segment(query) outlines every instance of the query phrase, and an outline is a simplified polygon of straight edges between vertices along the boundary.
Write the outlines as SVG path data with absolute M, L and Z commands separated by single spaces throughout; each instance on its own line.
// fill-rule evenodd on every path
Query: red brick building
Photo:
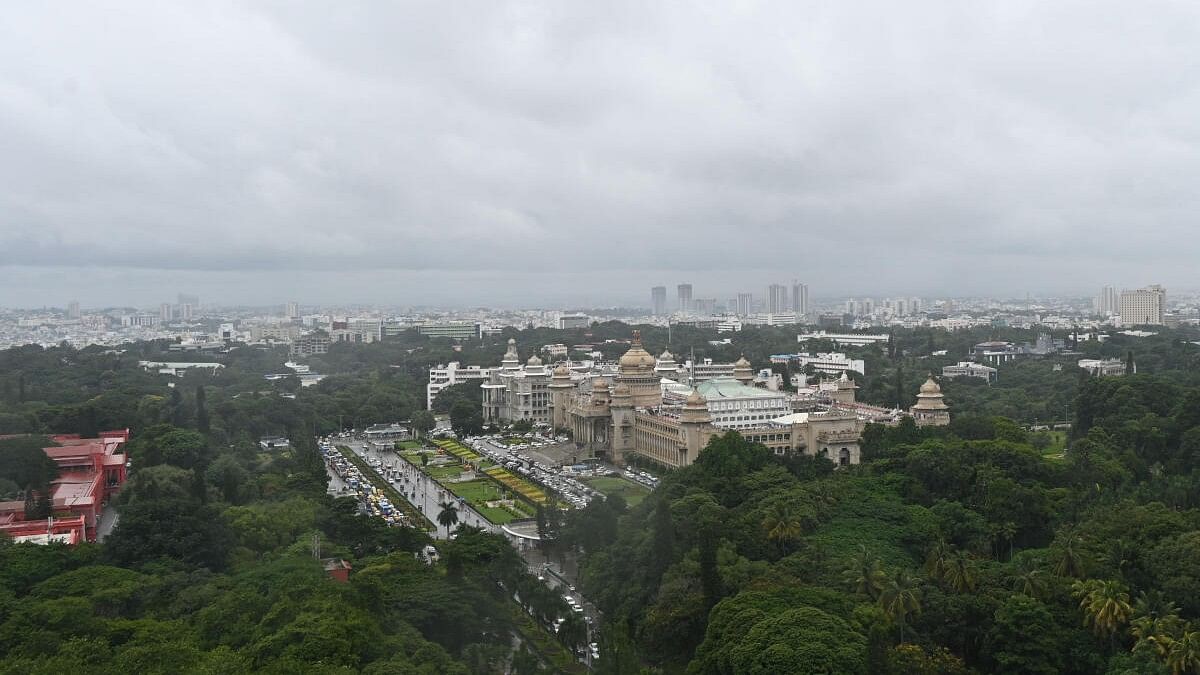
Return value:
M 129 438 L 129 429 L 103 432 L 96 438 L 82 438 L 77 435 L 58 435 L 51 438 L 61 446 L 44 448 L 45 453 L 58 464 L 59 476 L 51 483 L 52 517 L 44 520 L 24 520 L 24 502 L 0 502 L 0 531 L 19 541 L 42 543 L 57 541 L 73 544 L 83 540 L 95 541 L 97 524 L 109 500 L 118 493 L 126 478 L 126 457 L 123 449 Z

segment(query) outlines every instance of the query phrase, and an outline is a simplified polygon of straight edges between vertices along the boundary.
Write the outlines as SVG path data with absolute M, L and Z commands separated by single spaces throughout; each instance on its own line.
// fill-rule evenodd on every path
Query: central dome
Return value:
M 652 355 L 644 349 L 642 345 L 639 332 L 635 331 L 630 349 L 618 360 L 618 366 L 622 371 L 633 370 L 651 370 L 656 366 L 656 361 Z

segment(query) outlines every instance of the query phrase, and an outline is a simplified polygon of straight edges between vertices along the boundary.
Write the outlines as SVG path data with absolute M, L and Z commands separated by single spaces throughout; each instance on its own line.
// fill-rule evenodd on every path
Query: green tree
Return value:
M 438 523 L 442 526 L 446 528 L 447 535 L 449 535 L 451 528 L 459 522 L 458 507 L 452 501 L 450 501 L 440 504 L 440 510 L 436 518 Z
M 852 560 L 849 568 L 844 571 L 843 578 L 849 586 L 853 588 L 855 592 L 866 596 L 874 602 L 880 598 L 888 579 L 881 566 L 880 560 L 868 549 L 866 545 L 862 545 Z
M 892 574 L 887 576 L 879 596 L 879 605 L 887 617 L 899 627 L 900 642 L 904 642 L 904 629 L 908 621 L 909 617 L 921 613 L 921 592 L 915 580 L 909 575 L 908 570 L 900 569 Z
M 785 554 L 791 544 L 799 538 L 803 532 L 803 521 L 792 509 L 788 504 L 782 501 L 775 501 L 768 509 L 764 517 L 762 525 L 768 539 L 775 542 Z
M 421 410 L 413 413 L 411 420 L 412 426 L 418 437 L 423 437 L 435 428 L 436 422 L 432 411 Z
M 1062 671 L 1061 646 L 1054 637 L 1058 628 L 1051 613 L 1041 602 L 1025 595 L 1011 595 L 995 613 L 993 623 L 988 635 L 992 657 L 996 660 L 998 673 L 1053 675 Z
M 1092 629 L 1095 634 L 1102 637 L 1112 637 L 1129 622 L 1133 611 L 1127 590 L 1118 581 L 1091 580 L 1077 581 L 1072 585 L 1072 593 L 1079 601 L 1079 606 L 1084 616 L 1084 624 Z

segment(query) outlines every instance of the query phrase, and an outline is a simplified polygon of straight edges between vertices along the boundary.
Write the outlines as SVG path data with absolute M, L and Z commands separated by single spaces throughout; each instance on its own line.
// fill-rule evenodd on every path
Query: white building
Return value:
M 865 374 L 865 361 L 860 359 L 850 359 L 843 353 L 833 352 L 825 353 L 804 353 L 771 355 L 772 363 L 791 364 L 800 369 L 804 369 L 811 364 L 819 372 L 834 375 L 840 375 L 850 371 Z
M 564 330 L 569 329 L 586 328 L 590 326 L 591 320 L 589 316 L 582 314 L 565 314 L 559 317 L 558 324 L 558 328 Z
M 220 363 L 206 362 L 173 362 L 139 361 L 139 366 L 145 370 L 173 376 L 181 376 L 187 371 L 192 369 L 209 370 L 210 373 L 215 373 L 224 366 Z
M 830 340 L 841 346 L 865 346 L 877 343 L 887 343 L 889 335 L 867 334 L 830 333 L 823 331 L 814 331 L 798 335 L 797 342 L 802 343 L 812 340 Z
M 1077 362 L 1078 367 L 1086 371 L 1091 375 L 1096 376 L 1118 376 L 1126 374 L 1126 365 L 1121 359 L 1082 359 Z M 1136 372 L 1136 363 L 1134 367 L 1134 372 Z
M 990 384 L 994 382 L 998 379 L 998 369 L 969 361 L 964 361 L 957 364 L 944 366 L 942 370 L 942 378 L 970 377 L 982 379 Z
M 431 410 L 433 401 L 442 390 L 453 385 L 476 380 L 489 380 L 493 369 L 476 366 L 463 367 L 459 362 L 452 362 L 446 365 L 440 365 L 429 370 L 429 380 L 427 384 L 427 396 L 426 407 Z
M 1164 287 L 1158 285 L 1152 285 L 1146 288 L 1131 290 L 1123 290 L 1120 295 L 1119 308 L 1122 325 L 1163 325 L 1166 300 Z

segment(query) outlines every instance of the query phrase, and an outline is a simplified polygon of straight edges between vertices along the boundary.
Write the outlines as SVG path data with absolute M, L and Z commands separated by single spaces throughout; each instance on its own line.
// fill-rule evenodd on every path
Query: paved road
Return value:
M 401 477 L 390 483 L 413 504 L 435 523 L 442 505 L 448 498 L 456 501 L 459 512 L 459 522 L 480 528 L 491 532 L 500 533 L 500 528 L 485 519 L 467 504 L 456 497 L 423 473 L 415 466 L 393 451 L 378 453 L 370 449 L 361 441 L 346 439 L 337 439 L 339 445 L 345 445 L 364 459 L 378 458 L 386 465 L 390 463 L 394 467 L 401 467 Z M 446 529 L 439 526 L 432 536 L 439 539 L 448 539 Z

